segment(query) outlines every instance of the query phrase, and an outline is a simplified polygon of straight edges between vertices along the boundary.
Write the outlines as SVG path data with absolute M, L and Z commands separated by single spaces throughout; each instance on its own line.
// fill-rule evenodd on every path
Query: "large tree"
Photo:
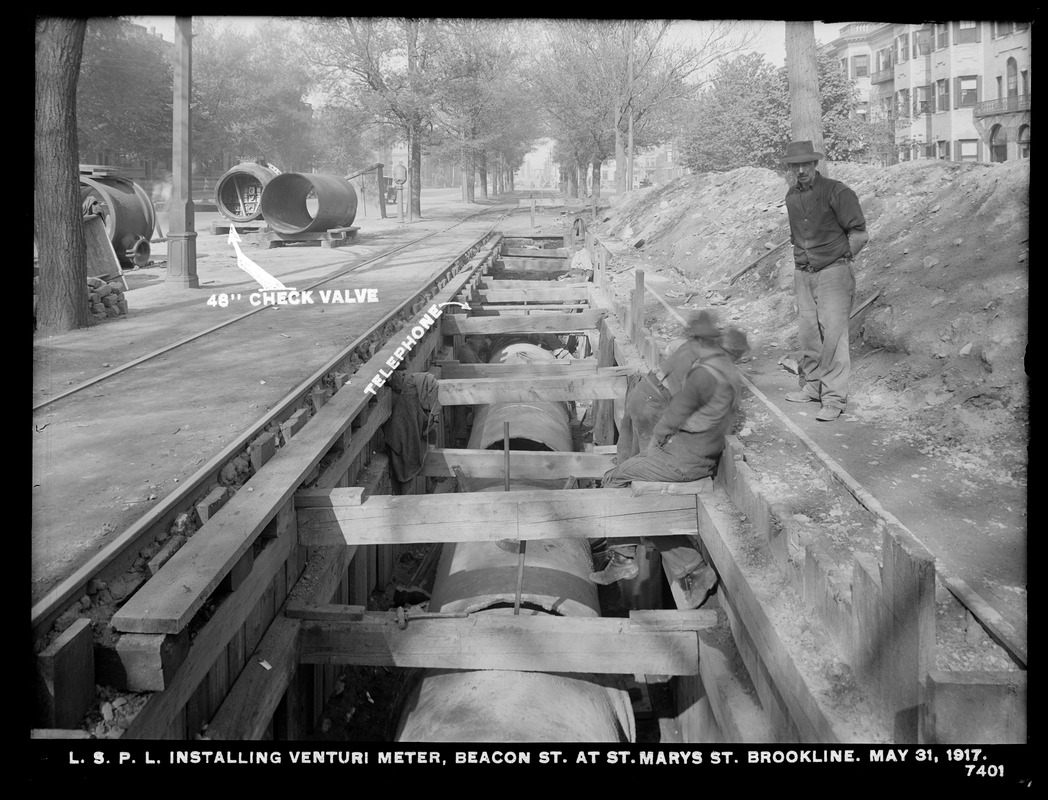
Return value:
M 345 105 L 355 102 L 378 124 L 386 126 L 392 133 L 406 142 L 409 153 L 410 208 L 414 216 L 421 217 L 421 157 L 428 128 L 432 125 L 433 99 L 441 88 L 434 69 L 435 57 L 441 45 L 441 26 L 433 20 L 347 17 L 309 22 L 307 54 L 322 79 L 322 87 L 335 102 Z
M 263 157 L 285 171 L 306 171 L 312 166 L 311 107 L 304 101 L 311 88 L 312 75 L 309 63 L 302 52 L 295 31 L 286 20 L 273 20 L 248 33 L 231 28 L 219 28 L 205 19 L 194 19 L 193 65 L 194 77 L 194 157 L 211 170 L 220 170 L 227 155 L 245 158 Z
M 118 158 L 133 160 L 156 160 L 169 158 L 171 143 L 171 101 L 172 69 L 169 54 L 161 37 L 149 35 L 140 27 L 119 18 L 92 18 L 87 21 L 77 94 L 77 121 L 79 145 L 83 153 L 112 153 Z
M 688 119 L 681 127 L 684 162 L 694 171 L 725 171 L 744 166 L 760 166 L 772 169 L 781 169 L 781 156 L 792 137 L 791 130 L 787 68 L 774 68 L 759 54 L 747 54 L 723 63 L 715 73 L 712 83 L 691 103 Z M 818 60 L 821 112 L 826 157 L 831 160 L 844 160 L 861 156 L 869 145 L 864 124 L 852 116 L 858 97 L 854 83 L 847 78 L 837 61 L 826 53 L 819 53 Z
M 34 230 L 39 256 L 37 323 L 42 330 L 58 332 L 86 326 L 89 320 L 87 297 L 84 235 L 78 181 L 78 148 L 76 118 L 76 92 L 86 26 L 85 19 L 43 18 L 36 21 L 35 54 L 36 82 L 34 176 Z

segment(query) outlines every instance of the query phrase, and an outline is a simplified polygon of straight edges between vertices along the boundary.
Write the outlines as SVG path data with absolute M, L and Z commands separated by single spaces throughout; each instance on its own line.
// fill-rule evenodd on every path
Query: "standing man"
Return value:
M 868 241 L 865 219 L 855 192 L 842 183 L 822 176 L 816 168 L 823 155 L 814 151 L 811 140 L 789 143 L 784 162 L 789 165 L 792 184 L 786 195 L 791 241 L 794 247 L 796 297 L 799 315 L 798 332 L 801 350 L 799 376 L 800 390 L 787 393 L 786 400 L 793 402 L 821 402 L 821 409 L 815 417 L 820 421 L 834 421 L 839 417 L 847 402 L 850 369 L 849 323 L 855 288 L 852 261 Z
M 734 363 L 749 351 L 746 334 L 734 327 L 722 332 L 711 314 L 700 312 L 687 326 L 688 341 L 663 364 L 667 373 L 664 380 L 672 395 L 655 422 L 650 441 L 642 452 L 620 464 L 604 475 L 604 488 L 621 488 L 635 481 L 689 482 L 713 475 L 741 400 L 741 377 Z M 602 585 L 635 577 L 639 571 L 635 556 L 637 544 L 657 547 L 671 578 L 682 588 L 687 608 L 696 608 L 703 604 L 717 582 L 717 576 L 687 535 L 671 535 L 638 540 L 618 539 L 609 548 L 609 561 L 605 569 L 590 575 L 591 580 Z

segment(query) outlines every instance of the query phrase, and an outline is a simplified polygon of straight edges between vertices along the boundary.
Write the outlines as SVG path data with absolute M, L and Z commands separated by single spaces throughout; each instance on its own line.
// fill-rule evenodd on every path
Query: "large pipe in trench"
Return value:
M 502 742 L 622 742 L 635 740 L 635 722 L 629 697 L 616 676 L 505 671 L 426 670 L 406 700 L 395 737 L 397 741 L 427 742 L 446 741 Z M 519 556 L 491 542 L 444 544 L 428 611 L 497 614 L 514 614 Z M 596 586 L 588 578 L 593 566 L 588 541 L 580 539 L 533 541 L 526 551 L 519 613 L 537 615 L 600 616 Z M 573 450 L 568 408 L 564 402 L 496 403 L 476 408 L 469 448 L 502 449 L 504 421 L 510 420 L 511 449 Z M 532 344 L 516 343 L 498 349 L 492 363 L 547 362 L 556 360 L 550 352 Z M 510 489 L 559 488 L 561 481 L 512 480 Z M 475 491 L 504 491 L 503 477 L 473 480 Z

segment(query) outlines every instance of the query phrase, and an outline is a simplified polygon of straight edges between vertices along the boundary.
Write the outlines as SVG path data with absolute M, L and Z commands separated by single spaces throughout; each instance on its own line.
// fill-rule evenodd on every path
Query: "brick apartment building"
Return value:
M 894 153 L 881 155 L 883 164 L 904 160 L 934 158 L 958 161 L 997 162 L 1030 157 L 1031 33 L 1029 21 L 953 21 L 916 24 L 856 22 L 843 27 L 839 38 L 826 46 L 858 86 L 862 102 L 858 113 L 871 121 L 887 122 L 891 127 Z

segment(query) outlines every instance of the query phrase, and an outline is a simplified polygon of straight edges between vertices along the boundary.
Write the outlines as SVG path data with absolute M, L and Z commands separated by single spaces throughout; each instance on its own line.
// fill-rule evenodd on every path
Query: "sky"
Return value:
M 785 21 L 770 21 L 746 20 L 748 24 L 761 31 L 754 49 L 764 53 L 769 63 L 775 66 L 785 65 Z M 132 18 L 136 23 L 155 28 L 168 41 L 174 41 L 174 16 L 141 16 Z M 849 23 L 827 23 L 815 21 L 815 39 L 824 44 L 837 38 L 840 28 Z M 234 16 L 210 17 L 223 25 L 235 25 L 251 31 L 266 17 Z

